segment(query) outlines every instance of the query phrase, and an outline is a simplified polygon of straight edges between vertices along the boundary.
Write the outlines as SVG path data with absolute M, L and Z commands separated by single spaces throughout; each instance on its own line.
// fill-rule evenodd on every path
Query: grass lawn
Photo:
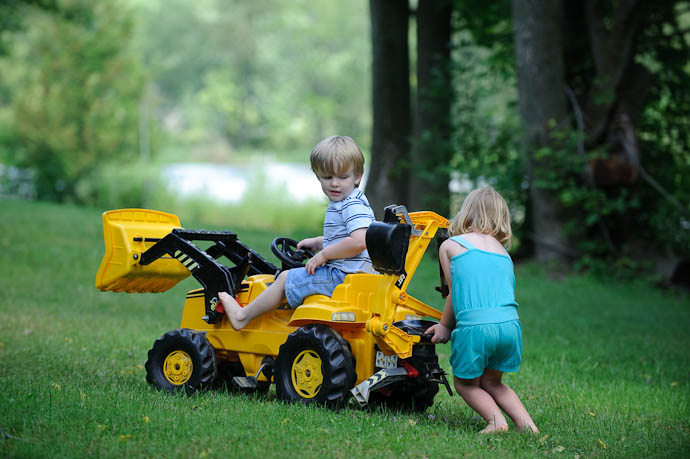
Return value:
M 178 326 L 185 292 L 198 286 L 191 278 L 162 294 L 101 293 L 94 288 L 95 275 L 104 251 L 99 210 L 0 199 L 0 453 L 0 457 L 341 457 L 492 457 L 690 457 L 690 296 L 661 290 L 641 283 L 622 283 L 574 275 L 555 282 L 533 263 L 517 268 L 519 309 L 524 331 L 524 360 L 520 371 L 505 378 L 521 397 L 542 432 L 538 436 L 514 432 L 484 437 L 476 433 L 484 425 L 456 394 L 452 398 L 442 389 L 426 414 L 360 410 L 351 406 L 340 411 L 284 404 L 276 400 L 273 388 L 264 399 L 215 391 L 189 396 L 162 394 L 148 387 L 143 366 L 155 338 Z M 438 283 L 438 268 L 429 256 L 413 281 L 412 293 L 439 308 L 443 301 L 433 289 Z M 239 239 L 266 256 L 273 233 L 242 230 Z M 445 368 L 450 372 L 448 344 L 436 347 Z M 188 228 L 199 229 L 198 222 L 182 222 Z M 225 229 L 233 229 L 230 215 Z

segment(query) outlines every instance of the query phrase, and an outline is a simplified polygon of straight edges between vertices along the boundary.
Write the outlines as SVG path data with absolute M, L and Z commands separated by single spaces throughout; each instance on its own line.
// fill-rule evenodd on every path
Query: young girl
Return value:
M 451 364 L 453 368 L 455 388 L 468 405 L 487 421 L 488 425 L 480 433 L 485 433 L 509 430 L 501 409 L 510 417 L 520 431 L 528 429 L 536 433 L 538 429 L 515 392 L 501 381 L 503 372 L 516 372 L 520 366 L 522 349 L 521 328 L 514 294 L 515 280 L 512 261 L 504 248 L 509 246 L 512 235 L 508 208 L 503 198 L 492 187 L 473 190 L 466 198 L 459 212 L 450 224 L 450 232 L 453 236 L 440 246 L 439 256 L 450 291 L 440 323 L 429 328 L 426 333 L 433 334 L 432 342 L 451 342 Z

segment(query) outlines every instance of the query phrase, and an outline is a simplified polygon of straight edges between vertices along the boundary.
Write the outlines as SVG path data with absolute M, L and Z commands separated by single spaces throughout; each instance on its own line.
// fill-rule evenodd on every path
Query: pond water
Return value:
M 162 173 L 171 192 L 184 196 L 199 195 L 222 202 L 238 202 L 247 198 L 250 192 L 265 195 L 279 195 L 300 202 L 324 198 L 321 188 L 309 166 L 295 163 L 264 162 L 239 165 L 223 165 L 204 163 L 176 163 L 164 167 Z

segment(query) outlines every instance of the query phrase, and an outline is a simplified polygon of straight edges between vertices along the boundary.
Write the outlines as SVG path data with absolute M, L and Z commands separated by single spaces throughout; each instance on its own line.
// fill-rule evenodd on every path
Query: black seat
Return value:
M 384 274 L 400 275 L 405 272 L 405 263 L 411 231 L 410 225 L 404 224 L 397 224 L 378 222 L 373 222 L 368 228 L 366 234 L 366 244 L 374 269 Z

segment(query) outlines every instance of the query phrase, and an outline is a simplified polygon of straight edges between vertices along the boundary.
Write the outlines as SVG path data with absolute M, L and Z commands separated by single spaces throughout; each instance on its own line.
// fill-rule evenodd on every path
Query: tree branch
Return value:
M 618 99 L 616 95 L 621 83 L 634 60 L 636 37 L 641 21 L 637 0 L 620 1 L 614 15 L 614 24 L 608 32 L 604 25 L 604 14 L 596 0 L 588 0 L 585 6 L 589 28 L 592 50 L 596 66 L 596 74 L 593 85 L 588 95 L 586 109 L 588 126 L 589 142 L 595 144 L 601 141 L 602 136 L 609 126 L 611 111 Z
M 592 169 L 590 163 L 586 160 L 586 156 L 584 144 L 584 124 L 582 112 L 575 95 L 569 86 L 565 85 L 565 90 L 575 114 L 577 128 L 579 133 L 578 140 L 578 153 L 583 159 L 585 170 L 585 182 L 590 188 L 594 187 L 594 178 Z M 608 228 L 604 222 L 599 219 L 598 222 L 600 229 L 609 249 L 612 251 L 615 249 Z
M 604 60 L 603 51 L 605 48 L 604 44 L 607 38 L 607 32 L 604 26 L 603 13 L 599 7 L 599 2 L 596 0 L 587 0 L 585 4 L 585 13 L 587 19 L 591 51 L 594 59 L 595 66 L 598 72 L 603 65 Z
M 585 133 L 584 132 L 584 121 L 582 111 L 578 103 L 575 95 L 571 88 L 566 85 L 565 90 L 574 112 L 576 120 L 577 129 L 579 134 L 577 146 L 579 155 L 584 159 L 586 155 L 585 151 L 584 140 Z M 585 175 L 586 182 L 589 186 L 593 186 L 594 183 L 592 170 L 587 162 L 585 161 L 586 166 Z

